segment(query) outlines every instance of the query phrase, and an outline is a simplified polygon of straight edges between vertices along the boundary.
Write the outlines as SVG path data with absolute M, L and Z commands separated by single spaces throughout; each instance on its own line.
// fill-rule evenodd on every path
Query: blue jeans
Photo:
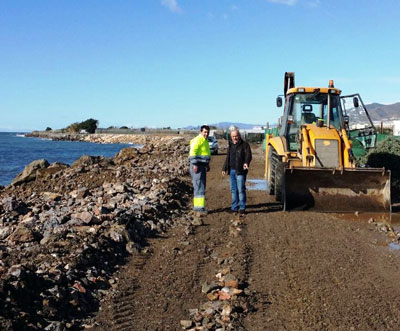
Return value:
M 235 170 L 231 168 L 229 177 L 230 181 L 230 185 L 232 197 L 232 202 L 231 209 L 234 210 L 245 210 L 246 206 L 246 189 L 245 184 L 246 178 L 246 174 L 242 175 L 237 175 Z

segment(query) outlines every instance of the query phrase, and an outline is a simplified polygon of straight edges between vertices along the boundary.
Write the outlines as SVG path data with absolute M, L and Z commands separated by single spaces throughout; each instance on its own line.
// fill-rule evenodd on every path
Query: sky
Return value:
M 375 102 L 385 104 L 400 102 L 400 2 L 396 0 L 335 0 L 51 0 L 0 0 L 0 131 L 44 130 L 47 126 L 56 129 L 91 118 L 98 119 L 100 127 L 118 126 L 139 127 L 170 127 L 175 128 L 228 121 L 255 124 L 275 123 L 283 110 L 276 107 L 275 99 L 283 90 L 284 71 L 295 71 L 297 86 L 327 86 L 331 78 L 343 94 L 360 93 L 365 103 Z

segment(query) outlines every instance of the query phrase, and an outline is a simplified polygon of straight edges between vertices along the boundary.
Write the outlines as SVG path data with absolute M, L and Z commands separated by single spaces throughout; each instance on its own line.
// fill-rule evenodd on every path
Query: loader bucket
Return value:
M 390 181 L 390 172 L 383 169 L 371 168 L 351 168 L 343 170 L 334 169 L 310 168 L 302 168 L 285 168 L 283 200 L 284 204 L 284 210 L 299 209 L 307 209 L 326 212 L 391 212 Z

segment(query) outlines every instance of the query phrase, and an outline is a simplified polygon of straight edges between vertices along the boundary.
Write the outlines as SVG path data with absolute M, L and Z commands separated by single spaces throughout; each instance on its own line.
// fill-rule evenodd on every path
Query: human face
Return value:
M 206 140 L 209 134 L 209 131 L 207 129 L 203 129 L 201 132 L 201 134 Z
M 231 139 L 233 143 L 233 144 L 237 144 L 239 142 L 240 136 L 239 132 L 237 131 L 232 131 L 231 134 Z

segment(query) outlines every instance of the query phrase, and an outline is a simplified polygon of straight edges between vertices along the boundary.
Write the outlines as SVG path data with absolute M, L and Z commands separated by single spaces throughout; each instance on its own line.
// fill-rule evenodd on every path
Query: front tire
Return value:
M 282 157 L 277 154 L 276 150 L 272 147 L 270 147 L 269 154 L 270 165 L 269 168 L 270 173 L 269 176 L 269 191 L 268 189 L 270 195 L 274 195 L 276 201 L 281 202 L 282 200 L 283 185 L 284 169 L 285 165 L 282 161 Z

